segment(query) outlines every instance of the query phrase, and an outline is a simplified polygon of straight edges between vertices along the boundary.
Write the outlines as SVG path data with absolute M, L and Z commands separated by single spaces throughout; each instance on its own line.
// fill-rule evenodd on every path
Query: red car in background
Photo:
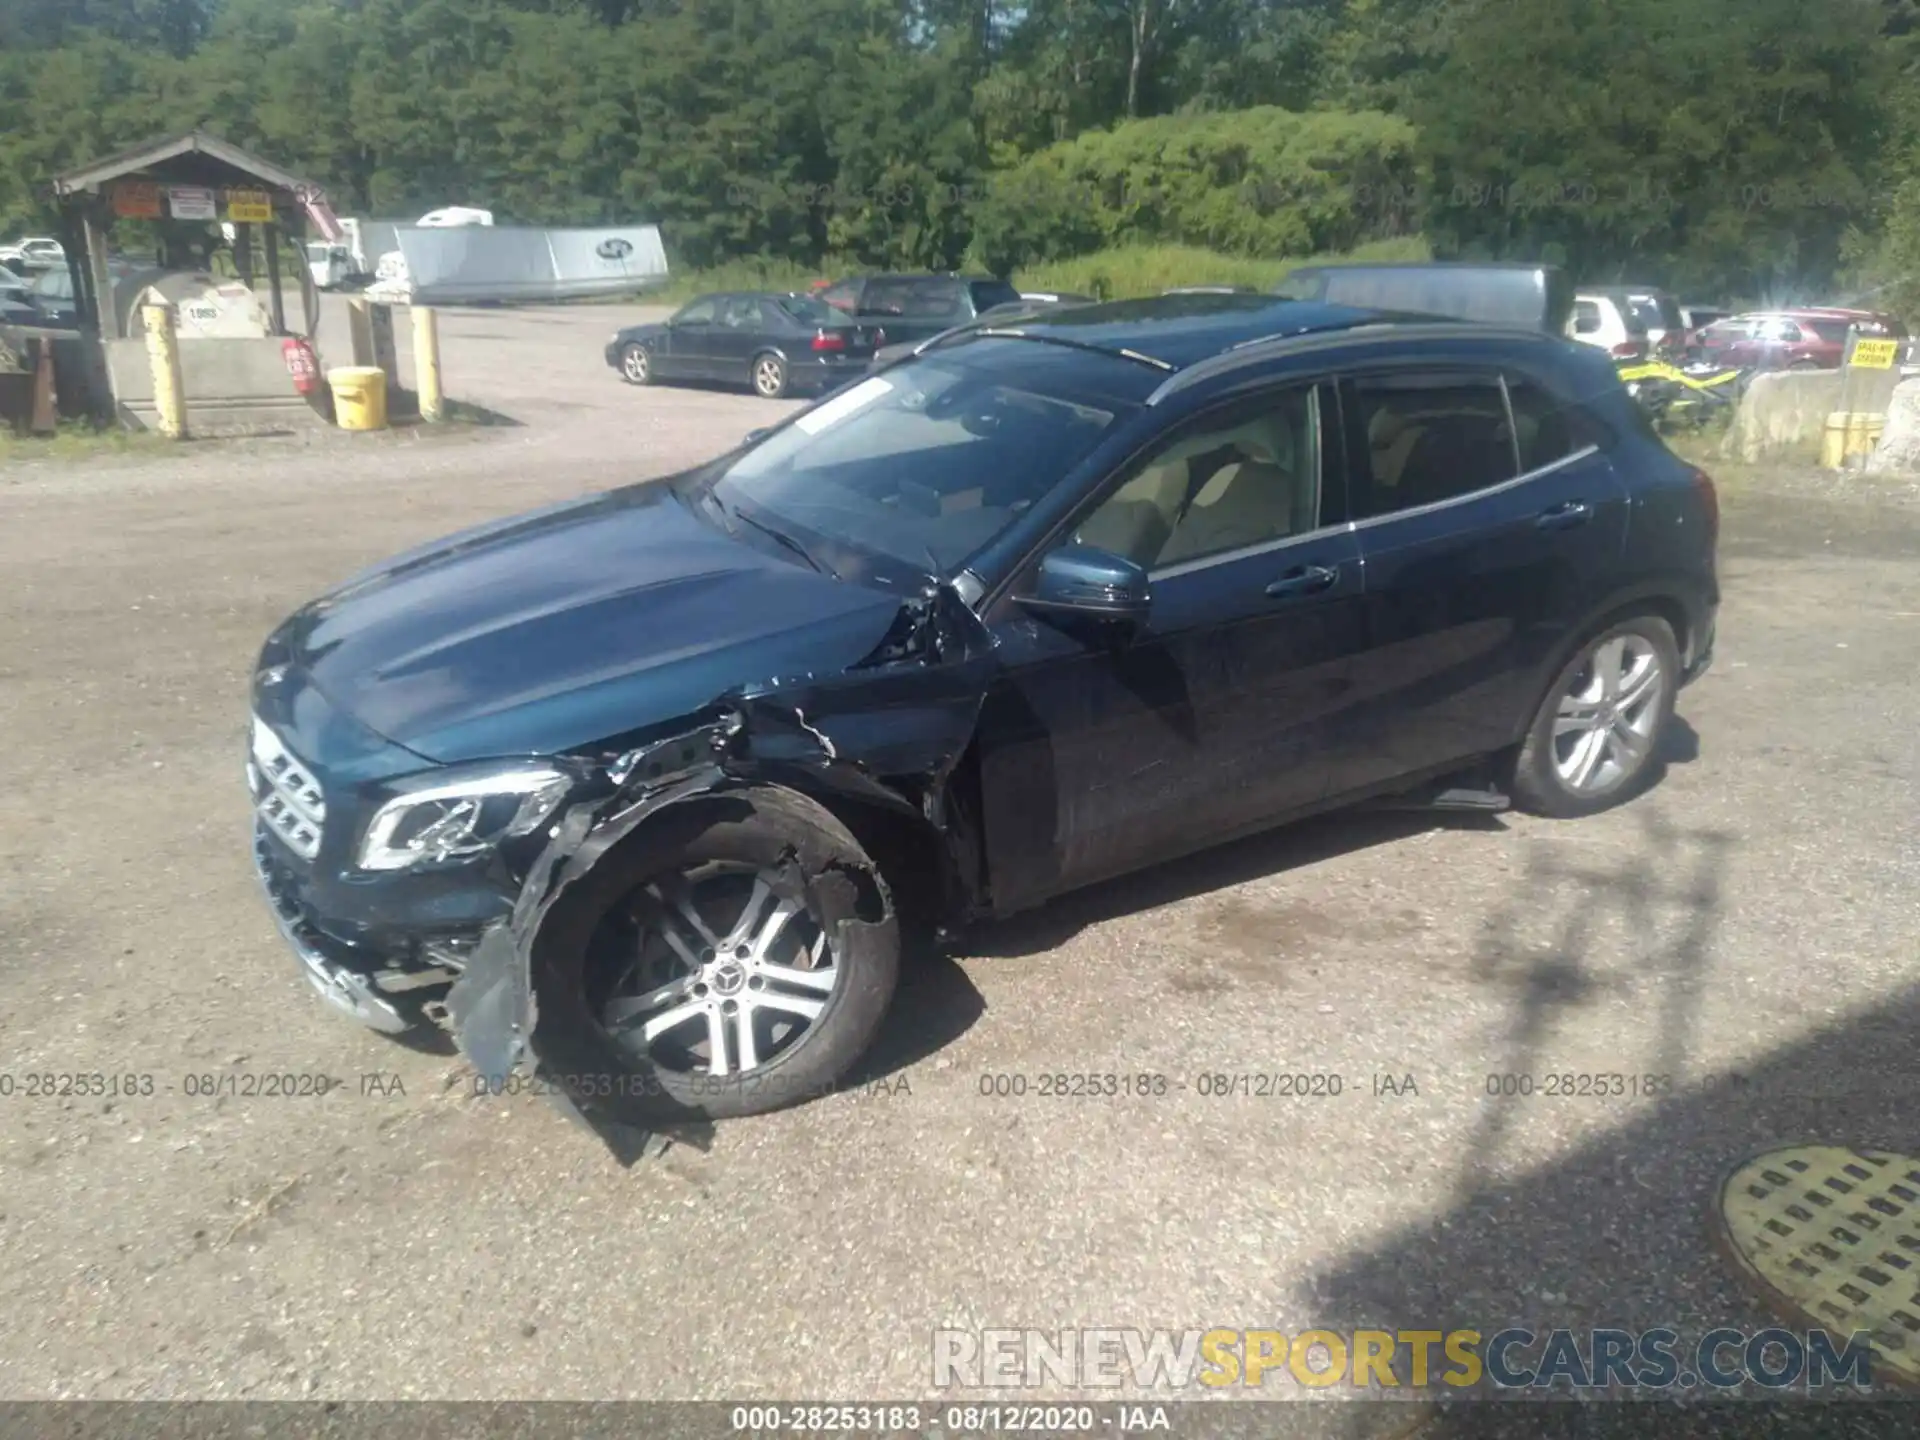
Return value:
M 1702 360 L 1721 365 L 1768 369 L 1838 368 L 1844 362 L 1850 334 L 1906 340 L 1908 331 L 1899 320 L 1881 313 L 1835 307 L 1804 307 L 1743 314 L 1718 321 L 1696 332 L 1689 349 Z

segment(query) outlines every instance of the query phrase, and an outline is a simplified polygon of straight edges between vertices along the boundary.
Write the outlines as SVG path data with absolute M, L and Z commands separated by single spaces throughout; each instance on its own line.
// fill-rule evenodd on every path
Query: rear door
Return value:
M 1536 377 L 1517 370 L 1395 367 L 1355 374 L 1341 384 L 1355 524 L 1365 575 L 1366 640 L 1353 672 L 1352 723 L 1342 735 L 1333 784 L 1342 794 L 1409 782 L 1512 744 L 1534 704 L 1537 672 L 1596 603 L 1623 554 L 1628 518 L 1627 492 L 1598 443 L 1604 436 L 1585 413 Z

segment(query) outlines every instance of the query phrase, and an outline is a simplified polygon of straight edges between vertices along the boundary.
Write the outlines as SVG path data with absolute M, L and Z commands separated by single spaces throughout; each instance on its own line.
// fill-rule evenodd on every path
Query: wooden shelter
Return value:
M 308 220 L 330 221 L 321 191 L 283 168 L 199 130 L 142 144 L 55 178 L 54 189 L 82 328 L 106 340 L 125 338 L 126 320 L 116 299 L 107 237 L 117 220 L 149 221 L 158 239 L 157 267 L 168 270 L 205 270 L 222 241 L 221 224 L 234 226 L 233 257 L 238 276 L 252 289 L 260 278 L 267 280 L 267 307 L 276 335 L 288 334 L 281 283 L 283 257 L 290 248 L 294 277 L 306 301 L 307 334 L 312 332 L 318 309 L 303 245 Z

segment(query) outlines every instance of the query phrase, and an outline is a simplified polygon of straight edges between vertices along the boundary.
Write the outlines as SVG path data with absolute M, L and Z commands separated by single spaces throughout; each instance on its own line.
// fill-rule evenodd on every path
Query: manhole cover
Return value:
M 1717 1216 L 1727 1250 L 1762 1292 L 1788 1308 L 1802 1323 L 1826 1329 L 1840 1339 L 1858 1331 L 1870 1333 L 1877 1375 L 1908 1384 L 1920 1383 L 1920 1160 L 1890 1152 L 1827 1146 L 1797 1146 L 1774 1150 L 1744 1162 L 1723 1182 Z

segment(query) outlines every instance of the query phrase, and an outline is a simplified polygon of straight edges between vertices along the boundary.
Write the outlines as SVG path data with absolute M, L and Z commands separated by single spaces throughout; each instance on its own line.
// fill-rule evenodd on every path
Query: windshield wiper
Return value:
M 838 578 L 834 572 L 816 557 L 797 539 L 755 518 L 736 507 L 726 508 L 724 502 L 716 502 L 722 505 L 724 513 L 754 528 L 801 557 L 810 567 L 823 574 Z
M 710 487 L 700 492 L 698 499 L 705 505 L 719 518 L 722 526 L 729 535 L 736 533 L 731 514 L 724 503 Z

